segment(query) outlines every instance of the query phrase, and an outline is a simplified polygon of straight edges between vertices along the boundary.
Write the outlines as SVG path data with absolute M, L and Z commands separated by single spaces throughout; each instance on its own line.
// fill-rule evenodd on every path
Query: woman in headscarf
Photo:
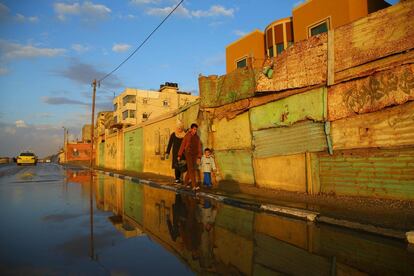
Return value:
M 172 149 L 172 167 L 175 171 L 175 183 L 180 183 L 181 181 L 181 172 L 179 166 L 177 156 L 178 158 L 178 153 L 183 139 L 185 135 L 183 124 L 181 121 L 178 121 L 176 130 L 171 134 L 169 140 L 167 148 L 165 153 L 168 160 L 171 149 Z

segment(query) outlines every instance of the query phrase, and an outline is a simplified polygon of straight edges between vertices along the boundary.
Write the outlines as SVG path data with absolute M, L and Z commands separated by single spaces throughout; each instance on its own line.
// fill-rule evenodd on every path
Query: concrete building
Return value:
M 113 114 L 114 124 L 122 126 L 132 126 L 147 120 L 158 116 L 176 109 L 198 99 L 198 96 L 194 96 L 190 93 L 178 91 L 178 84 L 166 82 L 165 84 L 161 85 L 159 91 L 143 90 L 131 88 L 127 88 L 118 96 L 113 100 L 114 110 Z
M 90 124 L 85 124 L 82 128 L 82 142 L 86 143 L 90 143 L 91 141 L 91 132 L 92 128 Z
M 292 12 L 292 17 L 285 18 L 276 20 L 267 26 L 264 31 L 256 30 L 229 44 L 226 48 L 226 72 L 227 74 L 239 68 L 248 67 L 257 68 L 261 68 L 266 58 L 276 57 L 295 42 L 303 40 L 316 35 L 349 23 L 366 16 L 371 13 L 390 6 L 385 0 L 308 0 L 294 8 Z

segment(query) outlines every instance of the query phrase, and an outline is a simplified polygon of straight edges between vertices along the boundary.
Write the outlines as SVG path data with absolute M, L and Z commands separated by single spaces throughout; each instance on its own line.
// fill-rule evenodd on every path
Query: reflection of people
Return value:
M 204 151 L 204 155 L 202 156 L 200 165 L 204 176 L 203 179 L 203 183 L 206 187 L 211 188 L 212 186 L 212 182 L 211 175 L 212 171 L 216 171 L 215 161 L 214 160 L 213 156 L 211 156 L 211 150 L 207 147 Z
M 179 166 L 177 156 L 178 158 L 178 153 L 183 139 L 185 135 L 185 133 L 183 130 L 183 123 L 179 122 L 175 131 L 170 136 L 166 152 L 165 151 L 167 160 L 168 158 L 172 148 L 172 167 L 175 171 L 175 183 L 180 183 L 181 181 L 181 172 Z
M 187 165 L 187 173 L 185 177 L 184 184 L 189 187 L 189 180 L 191 180 L 193 190 L 197 190 L 199 189 L 198 185 L 196 181 L 196 170 L 197 166 L 200 162 L 201 157 L 202 153 L 201 146 L 201 142 L 199 137 L 197 134 L 198 124 L 193 123 L 190 129 L 185 136 L 181 145 L 180 149 L 178 153 L 178 160 L 181 160 L 182 155 L 185 154 Z
M 174 242 L 180 235 L 179 232 L 179 228 L 182 223 L 185 219 L 187 215 L 186 208 L 182 199 L 182 198 L 181 194 L 176 194 L 175 198 L 175 202 L 173 205 L 173 220 L 171 223 L 171 219 L 169 215 L 167 217 L 167 224 L 171 238 Z
M 210 199 L 205 198 L 203 204 L 199 206 L 200 208 L 201 223 L 203 224 L 203 230 L 201 235 L 200 258 L 200 266 L 203 268 L 212 269 L 214 264 L 214 254 L 213 250 L 214 246 L 214 225 L 217 212 L 217 207 L 213 206 Z

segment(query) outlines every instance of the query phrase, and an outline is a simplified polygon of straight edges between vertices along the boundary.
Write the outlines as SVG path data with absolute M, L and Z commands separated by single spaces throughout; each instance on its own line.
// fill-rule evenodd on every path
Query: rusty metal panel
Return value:
M 225 151 L 215 151 L 216 163 L 218 167 L 219 173 L 222 179 L 228 181 L 233 181 L 245 184 L 254 184 L 254 180 L 251 150 L 227 150 Z
M 292 125 L 296 122 L 308 119 L 316 121 L 323 121 L 326 116 L 326 88 L 321 88 L 313 90 L 307 92 L 295 95 L 273 102 L 272 102 L 250 109 L 250 118 L 252 130 L 258 130 L 267 128 Z
M 332 122 L 332 127 L 331 131 L 333 146 L 334 150 L 339 149 L 367 148 L 372 147 L 386 147 L 410 145 L 414 145 L 414 102 L 409 102 L 404 104 L 376 112 L 364 114 L 348 118 L 342 119 Z
M 266 188 L 298 192 L 306 192 L 306 170 L 305 153 L 287 156 L 279 156 L 264 158 L 256 158 L 253 160 L 256 184 L 259 188 Z
M 124 158 L 125 170 L 140 172 L 144 171 L 143 170 L 144 157 L 143 152 L 144 152 L 143 147 L 143 128 L 138 128 L 131 131 L 124 132 L 124 141 L 125 149 Z
M 256 92 L 265 92 L 280 91 L 288 89 L 298 88 L 321 84 L 326 82 L 327 76 L 327 33 L 316 36 L 314 36 L 306 40 L 300 41 L 288 48 L 281 54 L 274 58 L 267 61 L 264 65 L 266 67 L 273 67 L 273 74 L 271 78 L 261 72 L 257 74 L 257 83 Z
M 255 71 L 251 68 L 246 67 L 237 69 L 225 75 L 219 77 L 216 75 L 199 77 L 199 87 L 201 103 L 201 107 L 216 107 L 231 103 L 243 99 L 254 96 L 256 86 L 255 77 Z
M 359 114 L 377 111 L 385 107 L 401 104 L 414 99 L 414 64 L 401 66 L 391 70 L 380 72 L 365 78 L 338 84 L 329 88 L 328 93 L 328 121 L 334 121 L 343 118 Z
M 391 149 L 372 149 L 356 150 L 338 151 L 332 156 L 325 154 L 320 154 L 319 158 L 320 162 L 320 175 L 321 191 L 325 193 L 334 193 L 338 195 L 342 195 L 363 196 L 402 199 L 414 199 L 414 147 L 409 148 Z
M 215 120 L 213 127 L 216 129 L 213 133 L 214 145 L 215 150 L 241 149 L 251 148 L 251 138 L 249 117 L 248 112 L 242 114 L 231 120 L 224 118 L 220 120 Z
M 266 130 L 253 131 L 254 156 L 257 158 L 262 158 L 274 156 L 289 155 L 300 153 L 323 151 L 327 149 L 326 136 L 324 130 L 324 125 L 325 124 L 311 121 L 303 121 L 295 124 L 289 127 L 284 127 L 265 129 Z
M 398 53 L 412 49 L 414 45 L 414 21 L 413 19 L 414 1 L 404 1 L 393 6 L 368 15 L 350 24 L 345 25 L 335 29 L 335 76 L 335 81 L 342 79 L 348 78 L 353 75 L 359 75 L 352 69 L 349 75 L 345 70 L 364 65 L 370 62 Z M 369 68 L 373 70 L 376 68 Z

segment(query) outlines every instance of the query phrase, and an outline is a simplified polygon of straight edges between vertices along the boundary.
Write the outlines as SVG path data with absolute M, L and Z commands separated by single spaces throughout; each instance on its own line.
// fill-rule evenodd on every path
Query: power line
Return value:
M 101 82 L 111 75 L 116 71 L 126 62 L 146 43 L 149 39 L 161 26 L 172 14 L 183 2 L 185 0 L 181 0 L 169 13 L 159 24 L 145 39 L 131 54 L 114 69 L 109 73 L 107 74 L 98 81 L 99 83 Z

